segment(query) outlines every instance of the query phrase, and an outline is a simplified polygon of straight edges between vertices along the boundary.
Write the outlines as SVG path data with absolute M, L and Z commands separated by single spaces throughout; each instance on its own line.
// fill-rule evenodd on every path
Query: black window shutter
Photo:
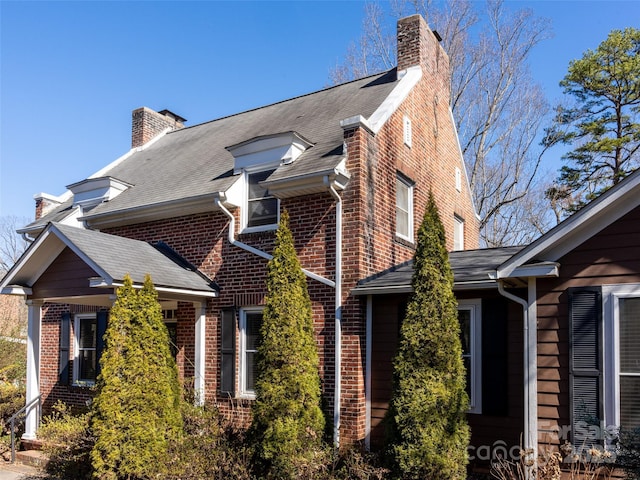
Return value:
M 508 344 L 507 331 L 508 303 L 505 297 L 482 299 L 482 413 L 486 415 L 499 416 L 506 416 L 508 412 Z
M 106 332 L 108 317 L 108 310 L 102 310 L 96 313 L 96 381 L 101 370 L 100 366 L 100 362 L 101 356 L 105 346 L 104 336 Z
M 236 335 L 236 320 L 235 309 L 232 308 L 222 309 L 221 318 L 221 379 L 220 384 L 222 393 L 235 394 L 235 357 Z
M 588 430 L 590 425 L 600 426 L 600 422 L 603 417 L 602 386 L 602 296 L 600 287 L 570 288 L 568 292 L 569 303 L 570 360 L 569 364 L 570 374 L 570 398 L 572 443 L 577 448 L 586 448 L 590 447 Z
M 69 372 L 70 340 L 70 328 L 71 316 L 69 312 L 67 312 L 62 314 L 60 322 L 59 345 L 59 381 L 60 385 L 69 385 Z

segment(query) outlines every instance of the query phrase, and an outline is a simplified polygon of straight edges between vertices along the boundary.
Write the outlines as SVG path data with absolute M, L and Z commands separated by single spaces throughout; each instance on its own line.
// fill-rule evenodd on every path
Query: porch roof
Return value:
M 58 223 L 50 223 L 32 244 L 0 283 L 0 292 L 5 293 L 15 293 L 22 287 L 24 293 L 28 293 L 40 277 L 61 253 L 67 248 L 74 253 L 96 273 L 95 277 L 87 278 L 87 287 L 114 287 L 121 285 L 126 273 L 131 277 L 134 285 L 143 284 L 146 273 L 150 275 L 158 292 L 175 297 L 213 297 L 218 295 L 218 288 L 212 281 L 165 245 L 153 245 L 145 242 L 66 225 Z M 60 282 L 64 282 L 64 273 L 60 272 Z M 99 288 L 96 293 L 101 293 Z
M 497 267 L 517 253 L 524 247 L 520 246 L 507 247 L 449 252 L 449 259 L 454 275 L 454 287 L 455 291 L 474 289 L 497 288 L 496 281 L 490 278 L 490 274 L 494 274 Z M 359 295 L 401 293 L 408 293 L 412 291 L 411 282 L 413 271 L 413 259 L 359 281 L 357 286 L 352 290 L 352 294 Z

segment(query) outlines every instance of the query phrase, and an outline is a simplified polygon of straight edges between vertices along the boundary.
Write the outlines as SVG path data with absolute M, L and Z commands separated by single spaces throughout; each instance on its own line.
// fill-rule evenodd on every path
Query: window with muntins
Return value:
M 261 182 L 267 179 L 274 170 L 269 170 L 252 173 L 247 173 L 247 198 L 246 221 L 246 227 L 259 229 L 271 227 L 277 225 L 279 221 L 279 200 L 271 195 L 268 190 L 260 185 Z
M 398 174 L 396 181 L 396 235 L 401 238 L 413 242 L 413 183 Z
M 481 302 L 478 298 L 473 300 L 460 300 L 458 304 L 458 316 L 460 324 L 460 335 L 462 346 L 462 355 L 466 373 L 466 389 L 470 402 L 469 413 L 481 413 L 481 399 L 482 397 L 481 388 L 482 383 L 481 374 Z
M 256 358 L 260 329 L 263 317 L 262 308 L 248 309 L 241 309 L 240 322 L 241 347 L 240 358 L 240 395 L 247 397 L 253 397 L 255 393 L 256 363 Z
M 606 426 L 616 426 L 628 431 L 640 428 L 640 364 L 640 350 L 638 346 L 640 342 L 640 284 L 627 284 L 625 285 L 611 285 L 603 286 L 603 303 L 605 363 L 604 373 L 605 381 L 604 397 L 605 403 L 605 420 Z
M 75 339 L 74 378 L 74 383 L 94 384 L 97 374 L 97 323 L 95 315 L 89 316 L 76 316 L 75 321 Z

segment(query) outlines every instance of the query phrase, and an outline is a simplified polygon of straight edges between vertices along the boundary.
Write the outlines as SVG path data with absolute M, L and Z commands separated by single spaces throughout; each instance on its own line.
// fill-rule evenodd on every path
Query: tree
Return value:
M 394 380 L 389 413 L 390 441 L 389 448 L 397 475 L 404 479 L 466 479 L 467 448 L 469 440 L 469 430 L 466 420 L 468 398 L 465 388 L 465 375 L 456 300 L 453 294 L 453 277 L 445 245 L 445 234 L 433 196 L 431 194 L 418 235 L 412 282 L 413 291 L 401 326 L 398 352 L 394 360 Z
M 544 143 L 549 146 L 560 144 L 570 145 L 574 148 L 562 157 L 566 163 L 561 169 L 555 185 L 546 192 L 550 200 L 561 203 L 566 214 L 572 212 L 620 181 L 640 165 L 640 31 L 632 27 L 624 30 L 613 30 L 595 51 L 589 49 L 581 59 L 570 62 L 567 74 L 560 83 L 565 93 L 575 100 L 574 105 L 569 107 L 557 106 L 552 126 L 547 129 Z
M 471 0 L 452 0 L 443 3 L 430 0 L 398 0 L 392 3 L 394 17 L 398 18 L 411 13 L 421 13 L 442 37 L 442 44 L 450 59 L 451 73 L 451 104 L 469 177 L 472 194 L 480 217 L 481 239 L 486 246 L 498 246 L 509 239 L 497 235 L 506 228 L 495 228 L 496 223 L 513 223 L 513 216 L 532 204 L 530 189 L 536 178 L 544 148 L 539 148 L 537 141 L 548 107 L 541 89 L 533 80 L 528 69 L 528 59 L 533 48 L 549 36 L 548 21 L 534 17 L 530 10 L 521 9 L 512 13 L 505 9 L 501 0 L 486 1 L 486 21 L 478 28 L 478 16 Z M 329 73 L 332 82 L 337 83 L 391 68 L 395 65 L 395 36 L 388 33 L 382 10 L 376 3 L 366 7 L 362 36 L 357 44 L 350 47 L 344 61 Z M 533 220 L 522 234 L 524 242 L 536 238 L 545 211 L 529 210 L 521 218 Z
M 296 478 L 301 467 L 314 464 L 314 456 L 319 453 L 325 422 L 320 403 L 319 359 L 314 338 L 311 304 L 307 289 L 307 284 L 294 248 L 293 237 L 288 225 L 289 218 L 287 212 L 283 212 L 276 236 L 273 258 L 268 262 L 267 293 L 258 349 L 256 385 L 256 400 L 253 406 L 251 432 L 256 450 L 256 456 L 271 478 Z
M 0 295 L 0 381 L 24 382 L 26 377 L 26 351 L 27 309 L 23 298 L 16 296 Z M 4 276 L 20 257 L 29 244 L 15 232 L 18 228 L 28 223 L 26 218 L 9 215 L 0 217 L 0 279 Z
M 148 274 L 140 291 L 134 290 L 131 278 L 127 274 L 123 286 L 118 289 L 116 302 L 110 312 L 109 322 L 105 335 L 105 346 L 100 362 L 101 370 L 97 384 L 98 393 L 92 405 L 90 425 L 96 441 L 91 454 L 95 479 L 135 479 L 152 478 L 163 466 L 169 440 L 176 437 L 181 429 L 180 394 L 176 365 L 169 348 L 169 336 L 162 319 L 161 307 L 157 300 L 157 294 Z

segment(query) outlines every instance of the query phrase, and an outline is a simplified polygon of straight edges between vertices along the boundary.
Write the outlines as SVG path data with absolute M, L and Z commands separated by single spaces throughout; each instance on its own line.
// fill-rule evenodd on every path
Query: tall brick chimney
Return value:
M 397 54 L 398 70 L 401 71 L 413 66 L 421 65 L 426 73 L 434 73 L 446 68 L 448 75 L 448 58 L 444 50 L 439 43 L 439 38 L 436 33 L 432 31 L 422 16 L 418 14 L 400 19 L 397 24 Z
M 158 112 L 146 107 L 142 107 L 132 111 L 132 148 L 140 147 L 159 134 L 169 128 L 173 130 L 179 129 L 184 127 L 185 119 L 168 110 L 163 110 Z

